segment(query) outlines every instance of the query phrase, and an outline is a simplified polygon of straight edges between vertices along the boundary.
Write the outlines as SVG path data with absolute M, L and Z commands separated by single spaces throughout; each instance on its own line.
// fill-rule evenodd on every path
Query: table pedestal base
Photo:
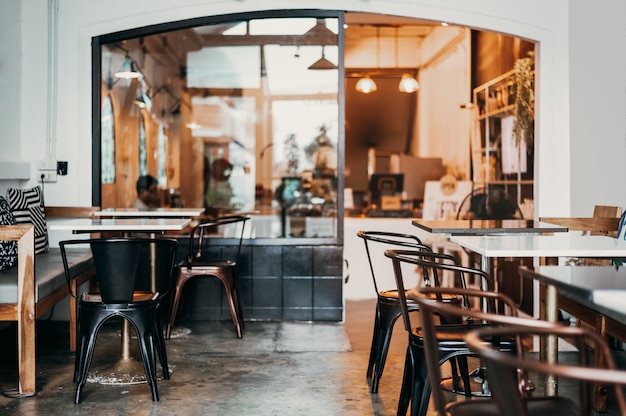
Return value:
M 472 397 L 491 397 L 491 392 L 490 392 L 488 384 L 486 380 L 482 381 L 478 381 L 474 379 L 473 375 L 470 375 L 470 389 Z M 446 391 L 452 393 L 456 394 L 465 395 L 464 384 L 463 380 L 459 378 L 457 386 L 452 378 L 447 378 L 449 379 L 444 379 L 441 383 L 442 388 Z
M 87 378 L 87 382 L 92 383 L 110 385 L 130 385 L 147 383 L 144 368 L 142 363 L 132 358 L 127 359 L 122 359 L 117 363 L 111 366 L 104 366 L 89 372 Z M 161 375 L 157 375 L 157 381 L 162 380 L 162 373 L 157 363 L 157 373 Z

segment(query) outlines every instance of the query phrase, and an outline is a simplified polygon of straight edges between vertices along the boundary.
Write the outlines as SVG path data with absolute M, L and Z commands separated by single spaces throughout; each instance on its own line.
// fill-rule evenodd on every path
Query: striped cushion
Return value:
M 14 267 L 17 263 L 17 241 L 0 241 L 0 270 L 5 270 Z M 16 223 L 9 204 L 3 197 L 0 197 L 0 225 L 12 225 Z
M 16 221 L 16 223 L 32 223 L 35 227 L 35 254 L 47 253 L 49 248 L 45 213 L 42 192 L 40 186 L 36 186 L 32 188 L 26 189 L 9 188 L 6 195 Z

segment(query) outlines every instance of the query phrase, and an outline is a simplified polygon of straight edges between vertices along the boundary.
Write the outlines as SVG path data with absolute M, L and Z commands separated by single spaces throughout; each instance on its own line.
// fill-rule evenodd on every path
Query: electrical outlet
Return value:
M 40 170 L 39 173 L 39 179 L 45 183 L 56 183 L 57 181 L 57 172 L 53 170 Z

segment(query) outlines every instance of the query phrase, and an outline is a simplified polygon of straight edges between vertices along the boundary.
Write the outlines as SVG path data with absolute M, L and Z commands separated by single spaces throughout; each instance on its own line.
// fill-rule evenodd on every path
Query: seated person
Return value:
M 517 218 L 517 207 L 510 201 L 504 198 L 502 194 L 495 192 L 493 192 L 488 195 L 484 193 L 477 194 L 472 196 L 470 204 L 470 210 L 466 215 L 464 219 L 497 220 L 512 219 Z
M 157 208 L 160 204 L 157 185 L 159 181 L 154 177 L 150 175 L 139 176 L 136 185 L 137 197 L 132 206 L 133 208 L 142 209 L 150 209 Z

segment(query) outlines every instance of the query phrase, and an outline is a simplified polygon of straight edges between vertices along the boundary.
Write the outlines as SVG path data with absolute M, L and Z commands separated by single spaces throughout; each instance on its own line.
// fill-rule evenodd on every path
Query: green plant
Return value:
M 530 153 L 534 143 L 534 104 L 535 100 L 534 89 L 534 52 L 531 51 L 526 58 L 517 59 L 514 65 L 514 74 L 513 91 L 515 99 L 515 118 L 513 128 L 513 135 L 518 145 L 524 140 L 527 147 L 527 152 Z

